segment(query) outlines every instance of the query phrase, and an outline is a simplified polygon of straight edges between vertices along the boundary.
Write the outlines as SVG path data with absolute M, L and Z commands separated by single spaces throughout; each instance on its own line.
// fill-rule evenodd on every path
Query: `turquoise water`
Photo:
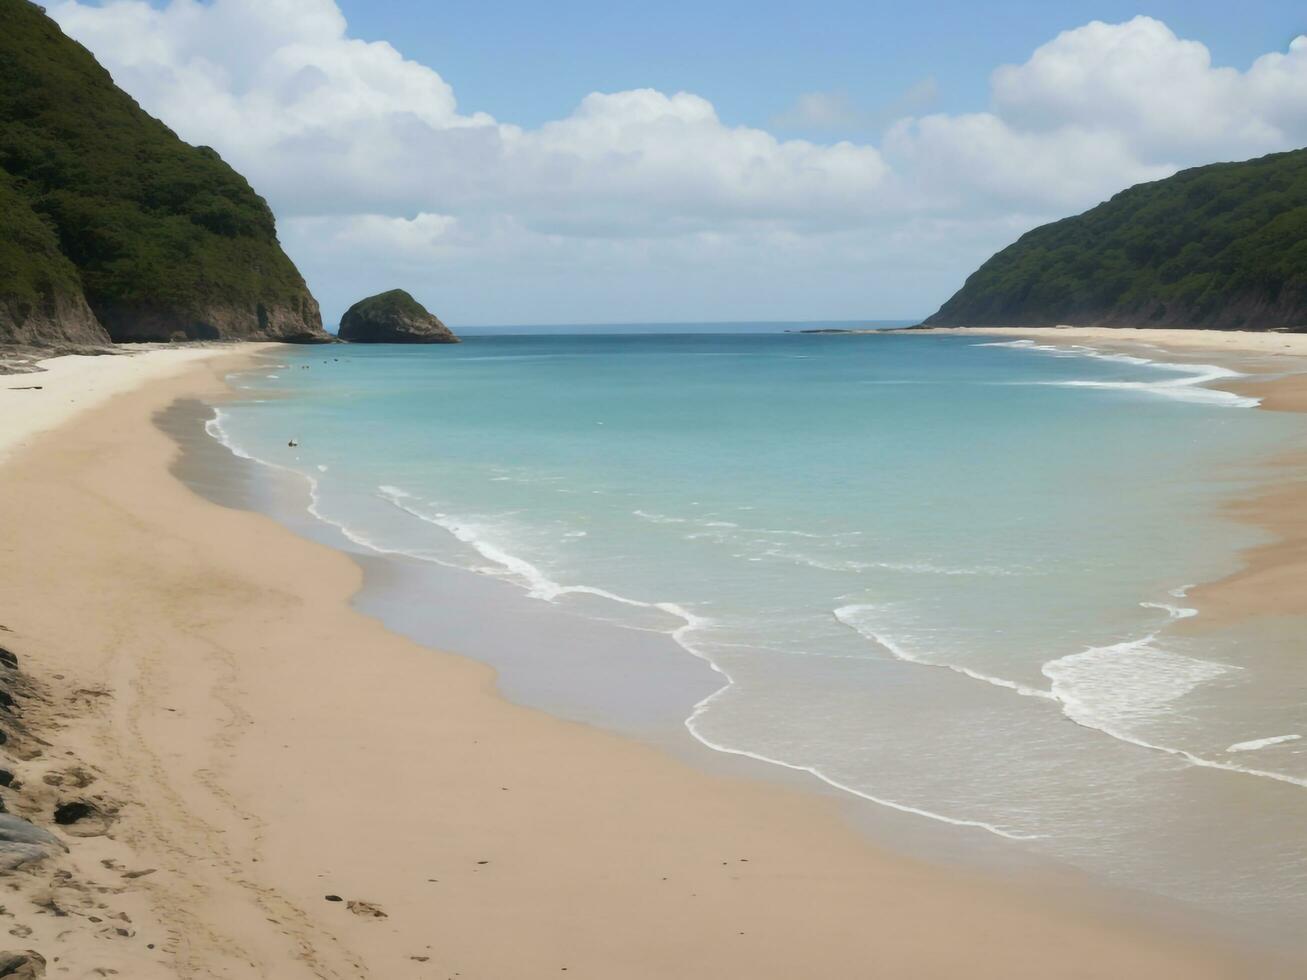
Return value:
M 1248 464 L 1292 445 L 1299 419 L 1250 410 L 1252 402 L 1202 385 L 1230 372 L 1209 366 L 953 336 L 600 336 L 475 337 L 456 348 L 349 347 L 292 352 L 280 367 L 242 377 L 253 398 L 223 406 L 210 430 L 242 454 L 301 472 L 313 482 L 312 512 L 362 546 L 501 577 L 538 599 L 599 620 L 667 634 L 722 673 L 722 690 L 685 709 L 686 725 L 706 745 L 804 770 L 867 800 L 1068 862 L 1108 880 L 1290 929 L 1307 911 L 1307 737 L 1307 684 L 1296 658 L 1285 651 L 1296 630 L 1178 631 L 1188 587 L 1232 571 L 1256 532 L 1218 517 L 1221 501 L 1251 490 Z

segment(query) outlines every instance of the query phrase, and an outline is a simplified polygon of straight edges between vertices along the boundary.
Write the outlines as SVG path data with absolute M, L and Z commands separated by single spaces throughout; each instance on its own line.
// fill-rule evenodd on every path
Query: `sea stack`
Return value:
M 340 340 L 352 343 L 420 344 L 457 343 L 461 340 L 434 315 L 428 311 L 403 289 L 394 289 L 364 299 L 354 304 L 342 317 L 339 333 Z

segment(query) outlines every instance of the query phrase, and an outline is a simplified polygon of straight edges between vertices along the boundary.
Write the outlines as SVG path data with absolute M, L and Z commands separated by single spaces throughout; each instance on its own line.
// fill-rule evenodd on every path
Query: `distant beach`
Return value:
M 243 508 L 262 495 L 304 491 L 242 470 L 240 459 L 180 450 L 170 432 L 201 440 L 209 403 L 228 408 L 258 393 L 228 391 L 227 375 L 284 362 L 285 348 L 155 352 L 0 381 L 7 461 L 0 466 L 0 496 L 13 523 L 1 576 L 5 598 L 3 643 L 21 654 L 55 706 L 45 737 L 96 775 L 87 792 L 114 803 L 116 816 L 105 835 L 73 839 L 54 885 L 39 868 L 23 875 L 15 899 L 48 891 L 73 918 L 15 913 L 69 969 L 111 968 L 136 978 L 265 970 L 279 978 L 369 975 L 568 976 L 1048 976 L 1072 962 L 1092 965 L 1086 975 L 1124 977 L 1293 976 L 1291 966 L 1253 959 L 1222 938 L 1199 938 L 1183 923 L 1125 913 L 1115 892 L 1043 872 L 995 874 L 893 855 L 856 828 L 841 797 L 687 764 L 675 746 L 655 747 L 503 701 L 491 668 L 405 640 L 350 606 L 365 581 L 360 563 Z M 132 936 L 104 937 L 97 901 L 130 915 Z M 554 653 L 537 632 L 520 631 L 517 644 L 541 662 Z M 32 783 L 59 763 L 57 752 L 25 763 L 20 775 Z M 646 699 L 652 730 L 674 709 L 675 686 L 663 701 Z M 94 370 L 104 379 L 97 394 L 68 411 L 63 401 L 84 389 Z M 1186 599 L 1204 610 L 1226 601 L 1213 586 Z M 52 406 L 34 413 L 8 410 L 22 398 Z M 200 498 L 172 473 L 226 505 Z M 1274 398 L 1302 389 L 1285 379 Z M 1298 574 L 1271 561 L 1267 575 Z M 457 591 L 427 602 L 460 602 Z
M 1059 326 L 1038 328 L 1032 327 L 916 327 L 901 332 L 922 335 L 1002 336 L 1055 342 L 1099 342 L 1112 346 L 1127 343 L 1155 344 L 1169 349 L 1222 351 L 1241 354 L 1307 355 L 1307 334 L 1268 331 L 1202 330 L 1167 328 L 1136 328 Z

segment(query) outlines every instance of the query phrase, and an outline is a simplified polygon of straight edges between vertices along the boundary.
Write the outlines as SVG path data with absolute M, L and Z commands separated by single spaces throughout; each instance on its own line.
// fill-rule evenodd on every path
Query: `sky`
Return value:
M 333 323 L 353 300 L 393 286 L 405 287 L 450 324 L 899 319 L 929 315 L 989 256 L 1037 224 L 1084 210 L 1131 184 L 1211 161 L 1241 159 L 1307 144 L 1307 15 L 1290 2 L 1063 2 L 922 0 L 912 3 L 662 0 L 657 4 L 364 0 L 54 0 L 48 10 L 69 34 L 88 46 L 128 92 L 190 142 L 213 146 L 270 200 L 283 242 Z

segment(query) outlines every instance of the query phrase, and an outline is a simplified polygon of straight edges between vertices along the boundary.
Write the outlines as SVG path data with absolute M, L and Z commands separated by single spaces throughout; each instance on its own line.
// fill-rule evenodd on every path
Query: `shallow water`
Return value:
M 1307 911 L 1307 738 L 1307 687 L 1294 644 L 1298 624 L 1178 634 L 1171 624 L 1196 613 L 1185 602 L 1186 587 L 1230 572 L 1256 532 L 1220 519 L 1221 501 L 1253 490 L 1248 464 L 1289 446 L 1301 430 L 1298 418 L 1248 410 L 1252 401 L 1202 386 L 1229 369 L 954 336 L 754 336 L 475 337 L 456 348 L 330 348 L 291 353 L 283 367 L 241 377 L 253 397 L 224 406 L 210 430 L 240 453 L 303 473 L 313 481 L 313 513 L 373 552 L 474 570 L 511 582 L 530 596 L 618 629 L 663 632 L 720 672 L 723 687 L 682 712 L 692 733 L 709 746 L 802 769 L 864 799 L 1069 862 L 1109 881 L 1188 902 L 1289 935 Z

